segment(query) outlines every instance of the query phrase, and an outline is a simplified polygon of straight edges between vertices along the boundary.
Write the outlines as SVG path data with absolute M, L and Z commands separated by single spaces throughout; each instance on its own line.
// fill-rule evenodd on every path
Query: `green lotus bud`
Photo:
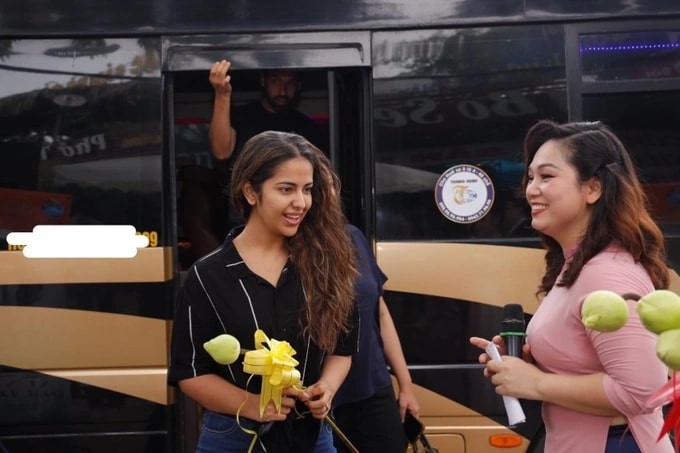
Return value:
M 662 360 L 665 365 L 674 370 L 680 371 L 680 329 L 671 329 L 660 333 L 657 341 L 656 350 L 657 356 Z
M 612 291 L 604 290 L 600 290 L 590 293 L 585 299 L 581 310 L 582 322 L 587 328 L 603 332 L 609 332 L 614 331 L 622 327 L 627 321 L 629 312 L 627 303 L 622 297 Z
M 239 341 L 234 336 L 226 334 L 222 334 L 202 344 L 204 348 L 217 363 L 224 365 L 229 365 L 235 362 L 238 358 L 241 351 Z
M 642 297 L 638 303 L 636 309 L 643 324 L 649 331 L 658 334 L 671 329 L 680 329 L 680 296 L 671 291 L 665 290 L 656 290 Z

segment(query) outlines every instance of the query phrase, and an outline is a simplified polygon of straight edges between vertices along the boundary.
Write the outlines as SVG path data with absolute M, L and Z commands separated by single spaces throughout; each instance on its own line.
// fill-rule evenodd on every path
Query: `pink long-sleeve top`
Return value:
M 630 429 L 643 453 L 674 453 L 668 436 L 657 442 L 663 421 L 661 412 L 643 413 L 644 402 L 667 381 L 667 369 L 655 354 L 656 336 L 643 327 L 635 309 L 635 301 L 629 301 L 629 319 L 625 326 L 614 332 L 604 333 L 585 328 L 581 320 L 581 307 L 586 296 L 596 290 L 609 290 L 619 294 L 634 293 L 641 296 L 655 290 L 645 269 L 626 251 L 616 246 L 610 246 L 587 262 L 576 281 L 570 288 L 554 286 L 542 301 L 527 328 L 527 341 L 530 345 L 532 354 L 539 368 L 546 372 L 569 375 L 580 375 L 604 372 L 604 391 L 613 406 L 626 417 Z M 544 401 L 542 413 L 546 429 L 546 453 L 599 453 L 604 452 L 609 427 L 612 423 L 612 417 L 594 415 L 574 410 Z M 574 251 L 566 256 L 568 262 Z

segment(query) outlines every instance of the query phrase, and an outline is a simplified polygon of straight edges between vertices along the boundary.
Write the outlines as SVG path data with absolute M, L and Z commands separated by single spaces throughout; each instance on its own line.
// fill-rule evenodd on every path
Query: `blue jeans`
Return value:
M 605 453 L 640 453 L 640 450 L 630 430 L 626 430 L 627 426 L 625 424 L 621 426 L 612 426 L 609 430 L 605 451 Z
M 241 418 L 239 427 L 235 417 L 221 414 L 206 410 L 203 416 L 203 424 L 197 446 L 196 453 L 246 453 L 253 439 L 253 435 L 243 431 L 242 427 L 252 431 L 257 431 L 261 424 L 249 419 Z M 320 431 L 313 453 L 337 453 L 333 443 L 332 431 L 329 425 L 323 424 Z M 262 447 L 258 442 L 253 449 L 253 453 L 265 453 Z
M 322 426 L 315 446 L 314 453 L 336 453 L 337 451 L 335 447 L 333 438 L 332 429 L 328 424 L 324 423 Z

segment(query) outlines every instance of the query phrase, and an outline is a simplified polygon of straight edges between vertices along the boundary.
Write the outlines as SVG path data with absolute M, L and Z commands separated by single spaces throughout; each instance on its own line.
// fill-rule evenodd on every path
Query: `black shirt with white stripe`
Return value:
M 223 333 L 231 334 L 238 339 L 242 349 L 254 349 L 254 333 L 259 327 L 271 339 L 288 341 L 296 351 L 295 359 L 300 363 L 297 367 L 302 376 L 302 385 L 307 386 L 317 382 L 320 376 L 324 354 L 314 343 L 302 338 L 299 318 L 304 302 L 304 295 L 298 274 L 290 261 L 286 264 L 275 287 L 249 269 L 233 245 L 233 238 L 241 232 L 239 228 L 231 231 L 222 246 L 195 263 L 190 269 L 179 293 L 173 327 L 170 364 L 168 372 L 168 382 L 175 386 L 181 380 L 208 374 L 216 374 L 239 387 L 254 393 L 260 392 L 260 380 L 257 375 L 248 383 L 249 374 L 243 371 L 242 358 L 230 366 L 218 365 L 203 348 L 204 343 Z M 356 330 L 352 329 L 349 335 L 342 335 L 333 354 L 350 356 L 357 348 Z M 318 433 L 318 424 L 308 415 L 304 424 L 314 423 Z

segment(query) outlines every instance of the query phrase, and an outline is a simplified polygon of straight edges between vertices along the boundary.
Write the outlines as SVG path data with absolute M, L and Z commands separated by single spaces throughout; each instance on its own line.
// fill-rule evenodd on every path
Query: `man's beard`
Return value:
M 270 106 L 274 112 L 279 113 L 285 112 L 291 110 L 292 110 L 294 104 L 293 99 L 286 96 L 279 96 L 275 97 L 267 97 L 267 101 Z M 285 102 L 275 102 L 279 100 L 285 100 Z

